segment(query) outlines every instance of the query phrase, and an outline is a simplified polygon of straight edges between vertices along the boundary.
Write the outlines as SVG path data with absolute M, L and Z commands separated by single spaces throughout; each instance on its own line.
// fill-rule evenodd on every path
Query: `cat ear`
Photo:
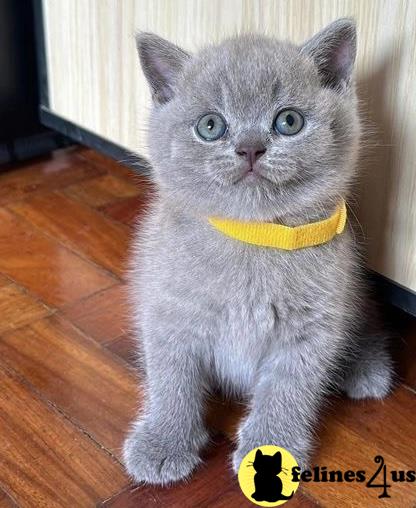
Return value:
M 136 37 L 136 43 L 142 68 L 151 88 L 154 102 L 161 104 L 165 103 L 172 99 L 174 92 L 174 85 L 185 63 L 190 57 L 190 55 L 177 46 L 162 38 L 152 33 L 139 33 Z
M 256 451 L 255 460 L 263 456 L 263 454 L 261 450 L 262 449 L 259 449 Z
M 356 28 L 354 20 L 347 18 L 343 18 L 335 21 L 322 30 L 301 46 L 301 53 L 306 54 L 313 58 L 316 65 L 321 76 L 323 85 L 335 88 L 344 87 L 349 85 L 356 55 Z

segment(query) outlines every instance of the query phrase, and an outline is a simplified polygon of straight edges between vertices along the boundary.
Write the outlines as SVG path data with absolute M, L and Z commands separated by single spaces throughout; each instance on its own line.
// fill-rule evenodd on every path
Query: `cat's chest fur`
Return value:
M 217 327 L 218 332 L 211 342 L 212 373 L 221 384 L 225 385 L 227 390 L 248 391 L 253 384 L 256 369 L 261 361 L 270 349 L 271 343 L 278 333 L 279 320 L 275 311 L 270 303 L 263 300 L 248 300 L 237 303 L 233 302 L 224 305 L 218 320 Z
M 247 391 L 252 386 L 258 370 L 264 361 L 278 354 L 285 348 L 288 342 L 296 341 L 309 321 L 313 320 L 317 311 L 311 293 L 308 289 L 308 280 L 302 280 L 302 276 L 293 264 L 289 270 L 286 261 L 273 252 L 263 252 L 256 248 L 249 248 L 242 254 L 233 258 L 221 268 L 217 266 L 218 273 L 217 300 L 222 302 L 215 329 L 217 333 L 212 338 L 211 344 L 214 370 L 222 383 L 226 383 L 231 389 L 235 388 Z M 290 277 L 296 289 L 289 285 Z
M 309 252 L 286 253 L 273 249 L 254 247 L 225 237 L 209 228 L 195 228 L 176 227 L 174 237 L 171 229 L 164 239 L 165 251 L 169 253 L 169 264 L 173 272 L 168 277 L 171 291 L 180 293 L 188 304 L 203 330 L 210 330 L 201 340 L 207 369 L 222 385 L 245 392 L 250 390 L 257 372 L 263 361 L 272 355 L 276 355 L 287 343 L 299 339 L 309 322 L 318 318 L 329 297 L 337 298 L 337 285 L 333 284 L 328 271 L 337 270 L 333 248 L 324 248 L 320 254 Z M 181 278 L 174 278 L 175 272 L 181 273 Z
M 313 324 L 325 322 L 335 332 L 334 323 L 328 324 L 328 309 L 333 320 L 337 315 L 336 309 L 345 309 L 344 301 L 353 300 L 349 292 L 353 256 L 342 255 L 350 250 L 350 234 L 345 234 L 320 247 L 289 252 L 249 245 L 227 237 L 212 228 L 207 222 L 195 221 L 187 217 L 177 216 L 170 210 L 161 209 L 149 215 L 142 237 L 137 243 L 137 258 L 141 260 L 140 270 L 135 271 L 138 308 L 143 315 L 142 323 L 146 324 L 146 308 L 158 313 L 161 326 L 181 331 L 177 341 L 198 356 L 205 371 L 212 380 L 229 391 L 249 393 L 268 360 L 280 360 L 290 353 L 291 346 L 307 337 Z M 144 340 L 152 340 L 152 335 L 144 333 Z

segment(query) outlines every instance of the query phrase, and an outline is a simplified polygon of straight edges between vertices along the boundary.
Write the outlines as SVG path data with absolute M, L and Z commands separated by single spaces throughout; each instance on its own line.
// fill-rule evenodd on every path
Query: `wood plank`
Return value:
M 7 494 L 7 493 L 0 489 L 0 508 L 14 508 L 17 506 L 13 501 Z
M 241 492 L 235 482 L 232 482 L 232 487 L 231 487 L 223 493 L 219 494 L 214 500 L 201 506 L 205 508 L 237 508 L 241 507 L 254 508 L 256 505 L 248 501 Z M 316 508 L 319 506 L 317 502 L 308 497 L 301 492 L 301 487 L 297 491 L 295 496 L 285 504 L 289 508 Z M 198 505 L 189 505 L 189 508 L 192 508 Z M 182 506 L 188 506 L 187 504 Z
M 31 383 L 40 394 L 62 410 L 69 417 L 106 448 L 119 457 L 122 442 L 138 405 L 136 376 L 121 362 L 117 361 L 112 354 L 84 336 L 66 321 L 56 316 L 52 316 L 9 334 L 4 335 L 0 340 L 0 358 Z
M 149 198 L 146 194 L 145 196 L 139 196 L 127 199 L 101 207 L 100 210 L 108 216 L 118 221 L 133 227 L 137 222 L 137 225 L 148 207 L 149 202 Z
M 382 401 L 369 400 L 363 401 L 340 400 L 333 407 L 331 417 L 344 426 L 356 433 L 370 445 L 380 452 L 387 453 L 399 460 L 410 469 L 415 466 L 416 444 L 414 439 L 416 412 L 416 395 L 403 387 L 399 387 L 391 396 Z
M 104 168 L 109 172 L 119 177 L 130 181 L 135 184 L 138 182 L 144 183 L 148 180 L 147 176 L 132 169 L 128 164 L 134 165 L 133 164 L 137 163 L 137 158 L 133 156 L 128 160 L 119 161 L 109 157 L 93 149 L 86 147 L 82 147 L 79 152 L 79 155 L 91 164 L 96 165 L 98 169 Z
M 208 403 L 206 420 L 208 427 L 218 433 L 228 436 L 229 439 L 233 440 L 236 435 L 239 423 L 243 416 L 246 410 L 246 405 L 233 400 L 229 400 L 214 396 L 209 399 Z
M 395 470 L 409 470 L 407 464 L 397 457 L 390 455 L 382 446 L 375 446 L 368 442 L 367 438 L 358 435 L 347 427 L 332 418 L 327 421 L 324 430 L 321 434 L 321 444 L 313 462 L 321 466 L 326 466 L 328 470 L 351 470 L 355 471 L 365 470 L 367 482 L 378 468 L 373 459 L 377 455 L 382 455 L 387 465 L 388 471 Z M 303 483 L 303 490 L 317 500 L 322 507 L 355 508 L 385 506 L 394 508 L 400 507 L 411 507 L 416 505 L 416 490 L 413 483 L 395 483 L 388 481 L 393 487 L 388 491 L 392 498 L 378 499 L 382 489 L 367 488 L 365 483 L 351 483 L 343 481 L 334 483 L 328 482 L 318 482 Z
M 13 283 L 6 277 L 4 275 L 0 274 L 0 288 L 2 288 L 11 284 Z
M 13 167 L 13 171 L 4 172 L 0 174 L 0 205 L 11 203 L 42 191 L 62 188 L 66 186 L 104 173 L 104 169 L 90 163 L 86 159 L 79 157 L 76 148 L 54 151 L 50 156 L 37 159 L 29 164 L 27 162 Z
M 136 367 L 138 360 L 136 356 L 136 350 L 137 346 L 136 341 L 133 336 L 129 334 L 126 334 L 112 340 L 106 344 L 106 348 L 121 358 L 132 366 Z
M 92 264 L 82 259 L 61 245 L 37 231 L 27 223 L 18 218 L 5 209 L 0 208 L 0 271 L 41 298 L 48 305 L 59 307 L 76 301 L 115 284 L 114 277 Z
M 128 228 L 109 220 L 86 205 L 72 200 L 57 191 L 36 196 L 32 199 L 9 205 L 11 209 L 32 224 L 79 254 L 85 258 L 90 259 L 106 268 L 112 272 L 120 276 L 124 273 L 128 247 L 129 235 Z
M 0 335 L 46 316 L 53 311 L 39 301 L 28 295 L 27 292 L 13 284 L 10 284 L 0 288 Z
M 256 505 L 248 501 L 234 484 L 230 489 L 219 495 L 213 502 L 203 505 L 206 508 L 224 508 L 255 507 Z M 313 500 L 305 496 L 299 489 L 294 497 L 285 504 L 289 508 L 317 508 L 318 504 Z
M 86 507 L 93 506 L 101 499 L 105 499 L 128 483 L 121 466 L 117 463 L 88 437 L 77 429 L 61 415 L 40 401 L 17 377 L 0 364 L 0 435 L 8 438 L 0 440 L 0 481 L 11 494 L 20 507 Z
M 70 186 L 65 189 L 65 194 L 71 198 L 78 200 L 95 208 L 113 203 L 122 199 L 133 197 L 144 192 L 143 190 L 132 182 L 124 178 L 120 178 L 110 173 L 79 183 Z
M 128 328 L 128 321 L 127 316 L 128 312 L 127 293 L 126 286 L 118 283 L 117 285 L 93 295 L 64 309 L 63 312 L 68 319 L 89 336 L 102 343 L 107 343 L 125 334 Z

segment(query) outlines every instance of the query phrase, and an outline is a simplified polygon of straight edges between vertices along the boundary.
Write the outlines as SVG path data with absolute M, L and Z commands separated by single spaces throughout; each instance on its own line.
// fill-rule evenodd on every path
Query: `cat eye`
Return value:
M 304 124 L 304 118 L 298 111 L 287 109 L 278 113 L 275 119 L 273 126 L 274 130 L 279 133 L 288 136 L 296 134 L 303 128 Z
M 227 129 L 227 125 L 224 119 L 220 114 L 216 113 L 210 113 L 202 116 L 198 121 L 196 125 L 196 132 L 203 140 L 208 141 L 214 141 L 219 139 L 224 136 Z

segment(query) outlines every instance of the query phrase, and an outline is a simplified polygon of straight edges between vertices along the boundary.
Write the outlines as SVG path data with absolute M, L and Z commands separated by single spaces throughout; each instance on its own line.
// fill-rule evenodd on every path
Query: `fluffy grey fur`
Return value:
M 138 46 L 142 67 L 151 87 L 154 99 L 148 140 L 158 193 L 145 223 L 139 227 L 133 255 L 131 292 L 134 302 L 137 331 L 144 357 L 146 395 L 144 407 L 124 445 L 124 459 L 128 471 L 136 481 L 163 485 L 187 477 L 200 461 L 199 454 L 210 438 L 204 424 L 205 395 L 215 387 L 248 400 L 248 411 L 240 426 L 232 464 L 236 472 L 245 453 L 262 444 L 276 444 L 289 449 L 304 468 L 311 458 L 314 434 L 328 389 L 339 384 L 352 398 L 385 397 L 391 386 L 392 370 L 384 339 L 361 327 L 365 316 L 357 257 L 349 230 L 325 245 L 290 252 L 254 246 L 228 238 L 211 227 L 206 218 L 211 215 L 257 221 L 273 221 L 293 226 L 330 216 L 342 197 L 346 197 L 355 172 L 360 130 L 352 72 L 356 47 L 356 33 L 353 21 L 344 18 L 333 23 L 301 46 L 255 35 L 232 38 L 192 56 L 154 34 L 139 34 Z M 220 112 L 229 124 L 225 137 L 213 142 L 202 141 L 194 132 L 197 120 L 206 112 Z M 271 130 L 277 112 L 288 107 L 302 111 L 306 126 L 295 136 L 282 136 Z M 267 151 L 256 163 L 257 177 L 243 178 L 247 163 L 235 151 L 242 144 L 263 144 Z

